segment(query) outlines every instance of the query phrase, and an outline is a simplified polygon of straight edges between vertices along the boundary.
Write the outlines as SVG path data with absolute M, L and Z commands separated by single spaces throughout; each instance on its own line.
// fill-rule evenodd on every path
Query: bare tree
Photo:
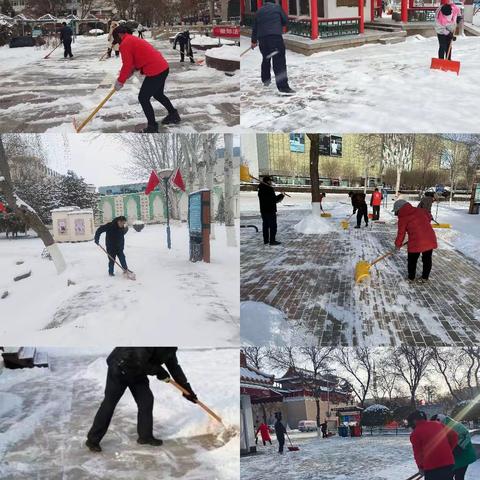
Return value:
M 227 236 L 227 246 L 232 247 L 237 247 L 237 242 L 235 225 L 234 204 L 235 199 L 234 190 L 234 185 L 233 148 L 233 134 L 224 134 L 225 152 L 224 177 L 225 216 L 225 224 Z
M 321 200 L 319 184 L 319 173 L 318 169 L 319 165 L 320 143 L 320 134 L 313 134 L 307 134 L 310 141 L 310 151 L 309 155 L 310 159 L 310 176 L 311 184 L 312 206 L 312 214 L 315 216 L 320 216 L 320 212 Z
M 365 176 L 364 193 L 366 193 L 368 188 L 371 171 L 378 166 L 382 153 L 382 137 L 378 134 L 367 134 L 365 135 L 359 135 L 357 143 L 357 152 L 363 160 L 364 174 Z
M 335 351 L 335 358 L 342 368 L 346 371 L 348 375 L 345 379 L 351 387 L 354 394 L 363 408 L 365 400 L 370 389 L 373 375 L 373 351 L 367 347 L 358 347 L 356 348 L 341 348 Z
M 259 370 L 260 370 L 264 367 L 265 361 L 268 357 L 268 353 L 265 347 L 252 346 L 250 347 L 241 347 L 244 353 L 247 361 L 247 364 Z
M 383 137 L 383 158 L 385 166 L 395 168 L 396 172 L 396 180 L 395 195 L 398 197 L 400 189 L 401 175 L 404 170 L 409 170 L 412 168 L 414 143 L 415 136 L 411 134 L 385 134 Z
M 415 145 L 415 157 L 418 161 L 419 167 L 420 165 L 421 176 L 418 180 L 422 189 L 432 185 L 429 184 L 430 180 L 428 172 L 437 171 L 440 165 L 440 158 L 445 142 L 442 136 L 435 134 L 418 135 Z
M 212 220 L 215 219 L 215 205 L 213 193 L 215 170 L 217 163 L 217 158 L 216 153 L 217 149 L 217 145 L 219 138 L 219 134 L 204 134 L 202 138 L 202 146 L 205 166 L 206 186 L 211 191 L 210 209 L 212 221 L 211 223 L 210 238 L 215 240 L 215 222 Z
M 59 248 L 48 229 L 43 223 L 35 211 L 21 200 L 15 193 L 12 181 L 7 154 L 4 147 L 3 137 L 0 133 L 0 191 L 3 195 L 7 204 L 20 219 L 34 230 L 43 242 L 53 261 L 58 274 L 62 273 L 66 268 L 65 260 Z

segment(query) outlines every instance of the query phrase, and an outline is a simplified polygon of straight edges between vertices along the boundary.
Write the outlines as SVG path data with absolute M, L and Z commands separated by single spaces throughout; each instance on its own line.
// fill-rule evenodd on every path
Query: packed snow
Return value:
M 241 77 L 241 126 L 247 128 L 274 131 L 299 131 L 316 129 L 333 133 L 354 132 L 445 132 L 447 116 L 449 125 L 455 125 L 463 132 L 478 132 L 477 116 L 467 114 L 480 110 L 480 99 L 472 93 L 472 86 L 480 74 L 480 58 L 477 53 L 480 46 L 480 37 L 458 37 L 453 47 L 453 59 L 461 62 L 460 75 L 430 69 L 431 58 L 437 56 L 438 42 L 437 37 L 425 38 L 417 35 L 409 38 L 404 42 L 389 45 L 371 44 L 342 50 L 322 52 L 306 56 L 287 50 L 287 65 L 290 86 L 298 93 L 290 97 L 279 96 L 274 81 L 268 88 L 262 85 L 260 77 L 261 55 L 258 48 L 242 57 Z M 250 39 L 242 36 L 242 48 L 248 47 Z
M 106 36 L 77 36 L 72 48 L 74 56 L 73 60 L 63 59 L 63 49 L 59 48 L 47 59 L 42 58 L 54 47 L 29 47 L 8 49 L 8 45 L 0 48 L 0 62 L 2 66 L 2 75 L 0 79 L 0 132 L 74 132 L 73 119 L 78 123 L 84 120 L 108 94 L 114 84 L 121 66 L 121 59 L 113 57 L 100 61 L 101 56 L 106 52 L 108 44 Z M 240 120 L 239 93 L 239 79 L 237 75 L 230 77 L 221 72 L 202 64 L 180 63 L 180 50 L 174 50 L 168 40 L 152 40 L 149 36 L 147 40 L 163 53 L 170 66 L 170 72 L 166 82 L 165 92 L 182 117 L 181 124 L 167 127 L 169 132 L 215 131 L 228 129 L 238 125 Z M 144 77 L 137 72 L 126 83 L 123 89 L 115 93 L 83 131 L 110 132 L 134 132 L 145 126 L 146 120 L 138 100 L 138 92 Z M 152 99 L 157 118 L 161 120 L 166 114 L 165 108 Z M 196 60 L 204 59 L 203 53 L 194 52 Z
M 242 49 L 237 46 L 224 46 L 208 50 L 205 55 L 212 58 L 226 60 L 234 62 L 240 62 L 240 56 Z
M 295 231 L 299 233 L 308 234 L 324 234 L 332 231 L 332 228 L 329 223 L 328 220 L 323 218 L 318 215 L 312 213 L 304 217 L 299 223 L 294 226 Z
M 136 273 L 136 281 L 125 279 L 117 266 L 115 278 L 108 276 L 106 255 L 92 242 L 58 244 L 69 266 L 63 274 L 57 276 L 53 263 L 42 257 L 43 245 L 40 239 L 30 236 L 7 240 L 4 235 L 0 234 L 0 292 L 8 291 L 9 295 L 0 301 L 0 315 L 2 319 L 16 319 L 1 322 L 0 333 L 3 344 L 16 344 L 21 337 L 23 344 L 42 345 L 88 346 L 97 344 L 100 337 L 121 345 L 155 344 L 208 345 L 237 345 L 239 334 L 239 258 L 238 249 L 226 245 L 225 227 L 216 226 L 216 240 L 211 241 L 211 264 L 189 261 L 188 229 L 185 223 L 173 223 L 172 228 L 172 250 L 167 249 L 165 225 L 148 225 L 139 233 L 131 228 L 125 238 L 125 252 L 129 268 Z M 29 278 L 14 283 L 13 278 L 26 269 L 33 271 Z
M 278 454 L 276 441 L 273 437 L 273 446 L 264 447 L 259 444 L 258 448 L 259 454 L 241 458 L 241 480 L 267 480 L 273 478 L 299 478 L 307 480 L 348 480 L 353 478 L 357 480 L 403 480 L 416 473 L 418 469 L 414 461 L 411 447 L 408 436 L 390 436 L 366 436 L 358 438 L 344 438 L 336 436 L 326 439 L 314 438 L 292 438 L 295 444 L 299 446 L 299 451 L 289 452 L 286 448 L 283 456 Z M 480 472 L 480 459 L 467 469 L 466 480 L 476 480 Z
M 127 390 L 118 405 L 108 432 L 102 441 L 103 453 L 93 455 L 84 445 L 87 432 L 103 397 L 107 367 L 105 361 L 108 351 L 101 354 L 87 350 L 47 349 L 50 359 L 50 369 L 0 370 L 0 399 L 6 398 L 10 408 L 2 411 L 0 418 L 0 477 L 6 480 L 33 478 L 111 479 L 113 472 L 117 479 L 157 479 L 160 471 L 165 478 L 238 480 L 238 464 L 239 438 L 238 349 L 179 350 L 178 359 L 198 397 L 222 418 L 226 429 L 208 416 L 201 408 L 186 401 L 174 387 L 150 377 L 150 386 L 155 397 L 154 412 L 154 434 L 164 440 L 164 446 L 157 448 L 136 445 L 137 405 Z

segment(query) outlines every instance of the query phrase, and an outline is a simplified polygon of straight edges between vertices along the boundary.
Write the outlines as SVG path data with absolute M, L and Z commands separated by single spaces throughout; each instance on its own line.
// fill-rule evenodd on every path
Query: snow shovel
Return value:
M 289 436 L 287 432 L 285 432 L 290 444 L 291 445 L 287 446 L 288 450 L 291 451 L 298 451 L 300 450 L 298 446 L 293 445 Z
M 254 49 L 250 46 L 250 47 L 241 53 L 240 56 L 241 57 L 245 55 L 250 51 Z
M 423 476 L 420 472 L 417 472 L 417 473 L 407 478 L 406 480 L 419 480 L 424 477 Z
M 355 214 L 353 214 L 349 216 L 347 220 L 342 220 L 341 223 L 342 227 L 344 230 L 348 230 L 349 228 L 349 222 L 352 217 Z
M 370 268 L 377 263 L 386 258 L 394 254 L 397 250 L 392 250 L 374 260 L 374 261 L 370 263 L 364 260 L 359 261 L 356 265 L 355 270 L 355 282 L 360 283 L 368 277 L 370 276 Z M 408 244 L 408 241 L 402 245 L 402 247 Z
M 447 59 L 431 58 L 431 69 L 435 69 L 445 71 L 451 71 L 457 73 L 457 77 L 459 75 L 460 67 L 460 62 L 456 61 L 448 60 L 450 56 L 453 42 L 453 37 L 449 46 L 447 55 Z
M 321 215 L 319 215 L 323 218 L 331 218 L 332 216 L 332 214 L 327 212 L 322 211 Z
M 127 269 L 125 269 L 112 257 L 110 255 L 106 250 L 107 249 L 103 248 L 100 244 L 97 244 L 106 254 L 109 258 L 111 260 L 119 267 L 120 267 L 128 279 L 132 280 L 136 280 L 136 276 L 135 273 Z
M 60 47 L 61 44 L 62 46 L 62 42 L 61 41 L 60 43 L 44 57 L 44 59 L 48 59 L 53 52 L 59 47 Z
M 85 126 L 85 125 L 89 123 L 98 112 L 113 95 L 115 93 L 115 89 L 113 87 L 110 92 L 108 94 L 87 118 L 87 119 L 82 122 L 78 127 L 77 125 L 74 117 L 73 121 L 74 127 L 76 131 L 76 133 L 80 133 L 80 132 Z
M 105 60 L 104 59 L 107 55 L 108 54 L 108 50 L 99 58 L 99 61 Z
M 440 223 L 436 221 L 436 220 L 432 218 L 432 221 L 435 222 L 432 226 L 434 228 L 451 228 L 451 224 L 444 223 Z
M 226 428 L 223 422 L 221 417 L 219 416 L 214 412 L 207 406 L 199 400 L 196 401 L 197 405 L 198 405 L 209 415 L 217 421 L 225 428 Z M 184 388 L 176 382 L 171 379 L 166 382 L 171 384 L 184 394 L 186 395 L 190 395 L 190 392 L 189 392 Z

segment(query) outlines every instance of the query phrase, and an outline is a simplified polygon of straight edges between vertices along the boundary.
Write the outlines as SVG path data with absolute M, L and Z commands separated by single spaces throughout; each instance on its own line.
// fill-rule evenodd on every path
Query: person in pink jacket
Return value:
M 448 60 L 451 60 L 451 52 L 450 45 L 452 41 L 456 40 L 455 34 L 457 25 L 457 18 L 460 12 L 460 10 L 457 5 L 449 0 L 442 0 L 441 5 L 437 10 L 435 14 L 435 30 L 437 34 L 439 45 L 438 57 L 441 59 L 445 59 L 448 54 Z

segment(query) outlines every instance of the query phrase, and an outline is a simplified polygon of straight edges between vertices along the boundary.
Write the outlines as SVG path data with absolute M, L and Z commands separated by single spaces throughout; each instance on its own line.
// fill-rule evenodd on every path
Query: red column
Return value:
M 401 0 L 401 21 L 405 23 L 409 22 L 408 21 L 408 0 Z
M 257 9 L 260 9 L 262 6 L 262 0 L 257 0 Z
M 360 18 L 360 22 L 359 31 L 361 34 L 364 33 L 364 0 L 358 0 L 358 15 Z
M 318 38 L 319 31 L 318 26 L 318 7 L 317 0 L 310 0 L 310 4 L 311 26 L 311 39 L 314 40 Z
M 409 8 L 413 8 L 414 6 L 414 0 L 409 0 Z
M 247 0 L 241 0 L 240 3 L 240 18 L 243 19 L 245 14 L 245 1 Z
M 371 21 L 373 22 L 375 18 L 375 0 L 370 0 L 370 5 Z
M 281 0 L 281 4 L 282 8 L 287 15 L 288 17 L 289 8 L 288 4 L 288 0 Z M 288 31 L 287 30 L 287 27 L 284 27 L 284 32 Z

